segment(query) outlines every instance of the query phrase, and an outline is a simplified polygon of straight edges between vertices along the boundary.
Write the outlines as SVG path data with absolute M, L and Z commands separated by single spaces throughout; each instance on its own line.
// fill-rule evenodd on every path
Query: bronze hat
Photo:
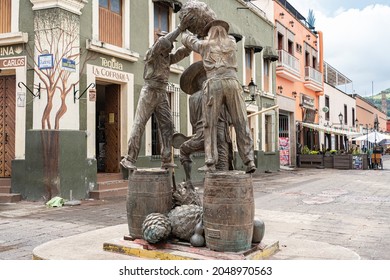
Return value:
M 203 33 L 207 35 L 210 28 L 214 26 L 222 26 L 226 31 L 227 33 L 229 30 L 229 25 L 226 21 L 220 20 L 214 20 L 210 22 L 204 27 Z
M 207 78 L 205 69 L 204 68 L 203 63 L 201 60 L 190 65 L 182 74 L 180 78 L 180 88 L 187 94 L 191 95 L 196 92 L 200 90 L 199 86 L 198 79 L 200 79 L 204 81 Z

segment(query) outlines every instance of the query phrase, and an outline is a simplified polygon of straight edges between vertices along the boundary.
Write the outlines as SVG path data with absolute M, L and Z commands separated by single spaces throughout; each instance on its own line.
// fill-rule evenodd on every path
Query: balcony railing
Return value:
M 307 81 L 311 81 L 316 83 L 320 85 L 322 85 L 322 73 L 313 68 L 309 66 L 306 66 L 305 69 L 305 80 Z
M 299 59 L 295 58 L 295 57 L 284 50 L 278 50 L 279 59 L 278 62 L 278 66 L 281 66 L 287 68 L 295 74 L 299 76 L 300 75 L 299 64 Z

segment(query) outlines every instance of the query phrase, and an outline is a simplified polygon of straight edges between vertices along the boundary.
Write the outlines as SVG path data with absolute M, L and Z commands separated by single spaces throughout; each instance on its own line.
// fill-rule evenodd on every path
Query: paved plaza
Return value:
M 379 259 L 390 260 L 390 226 L 390 156 L 384 156 L 384 170 L 346 170 L 324 169 L 283 169 L 279 172 L 257 175 L 253 177 L 256 212 L 256 216 L 265 222 L 266 229 L 264 243 L 279 242 L 280 251 L 271 257 L 274 259 Z M 126 215 L 126 197 L 113 199 L 81 201 L 81 205 L 55 208 L 48 208 L 41 202 L 30 202 L 24 201 L 13 204 L 0 204 L 0 260 L 31 260 L 33 249 L 45 243 L 98 230 L 106 231 L 108 227 L 126 229 L 127 220 Z M 127 232 L 113 234 L 123 235 Z

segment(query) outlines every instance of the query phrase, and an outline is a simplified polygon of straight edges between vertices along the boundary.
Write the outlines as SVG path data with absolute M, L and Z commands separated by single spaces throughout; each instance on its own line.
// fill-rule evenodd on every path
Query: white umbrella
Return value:
M 390 135 L 388 135 L 375 131 L 372 132 L 352 139 L 352 140 L 359 141 L 367 141 L 374 143 L 378 143 L 384 139 L 390 139 Z

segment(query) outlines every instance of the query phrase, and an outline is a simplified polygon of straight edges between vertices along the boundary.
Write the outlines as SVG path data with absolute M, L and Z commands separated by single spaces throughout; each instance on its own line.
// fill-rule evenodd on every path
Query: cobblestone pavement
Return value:
M 266 240 L 278 239 L 281 247 L 286 246 L 283 242 L 284 238 L 293 238 L 299 240 L 312 240 L 346 247 L 356 252 L 363 259 L 390 259 L 390 214 L 390 158 L 386 156 L 384 162 L 385 170 L 353 170 L 311 169 L 283 170 L 279 172 L 257 175 L 253 178 L 256 210 L 256 215 L 266 223 Z M 37 246 L 52 240 L 110 226 L 127 223 L 126 212 L 126 197 L 113 199 L 101 200 L 85 200 L 78 206 L 67 206 L 56 208 L 48 208 L 41 202 L 30 202 L 24 201 L 12 204 L 0 204 L 0 260 L 28 260 L 32 258 L 32 251 Z M 275 257 L 280 259 L 287 258 L 281 253 Z
M 280 179 L 276 176 L 260 182 L 255 178 L 255 194 L 256 215 L 264 220 L 266 227 L 266 237 L 278 239 L 283 249 L 285 238 L 300 240 L 308 240 L 322 242 L 347 248 L 357 253 L 361 259 L 377 259 L 390 260 L 390 214 L 390 156 L 384 156 L 384 170 L 345 170 L 323 169 L 302 169 L 284 176 Z M 296 256 L 288 255 L 289 259 L 300 258 L 298 250 Z M 274 256 L 283 259 L 283 252 Z M 320 255 L 312 258 L 322 259 Z

